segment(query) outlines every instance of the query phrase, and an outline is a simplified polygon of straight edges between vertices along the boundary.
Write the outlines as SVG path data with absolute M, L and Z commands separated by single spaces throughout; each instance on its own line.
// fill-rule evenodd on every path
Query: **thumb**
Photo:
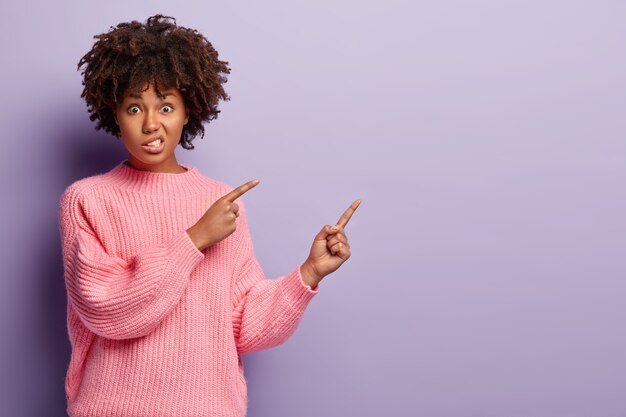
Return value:
M 332 230 L 332 227 L 329 225 L 325 225 L 321 230 L 315 237 L 316 241 L 320 240 L 324 240 L 325 241 L 329 235 L 336 233 L 336 230 Z

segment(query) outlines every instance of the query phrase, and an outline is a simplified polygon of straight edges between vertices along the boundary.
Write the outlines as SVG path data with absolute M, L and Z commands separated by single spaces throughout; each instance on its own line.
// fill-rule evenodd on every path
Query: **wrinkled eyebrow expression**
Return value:
M 162 99 L 164 99 L 168 97 L 169 96 L 176 96 L 176 94 L 172 92 L 163 92 L 159 97 Z M 128 95 L 130 98 L 141 99 L 143 95 L 139 93 L 132 93 Z

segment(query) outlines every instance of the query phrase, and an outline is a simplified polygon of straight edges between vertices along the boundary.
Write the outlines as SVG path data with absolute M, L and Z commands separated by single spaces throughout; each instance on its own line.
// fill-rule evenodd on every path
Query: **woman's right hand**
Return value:
M 236 230 L 236 224 L 235 220 L 239 215 L 239 206 L 234 201 L 252 188 L 259 184 L 260 180 L 252 180 L 236 188 L 213 203 L 196 224 L 186 230 L 195 245 L 200 251 L 226 238 Z

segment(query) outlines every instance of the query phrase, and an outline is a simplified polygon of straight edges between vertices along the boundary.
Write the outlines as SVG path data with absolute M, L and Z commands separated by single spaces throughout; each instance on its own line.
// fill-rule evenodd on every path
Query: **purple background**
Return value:
M 142 20 L 157 12 L 175 16 L 180 25 L 196 28 L 208 37 L 233 70 L 225 87 L 233 99 L 221 105 L 222 113 L 191 152 L 178 148 L 178 159 L 234 186 L 256 177 L 262 184 L 245 196 L 256 253 L 268 277 L 283 275 L 306 258 L 313 237 L 325 223 L 333 223 L 354 198 L 364 199 L 348 227 L 353 256 L 340 270 L 325 279 L 292 339 L 277 348 L 245 356 L 250 417 L 389 416 L 626 417 L 626 255 L 626 136 L 626 4 L 619 0 L 378 2 L 320 0 L 299 5 L 289 1 L 239 2 L 48 2 L 39 0 L 7 3 L 0 35 L 2 46 L 2 196 L 3 271 L 0 306 L 2 332 L 0 414 L 8 416 L 64 416 L 63 383 L 70 350 L 65 327 L 66 302 L 57 220 L 58 196 L 75 179 L 110 169 L 126 156 L 121 142 L 93 128 L 80 95 L 82 88 L 76 62 L 93 44 L 93 36 L 122 21 Z

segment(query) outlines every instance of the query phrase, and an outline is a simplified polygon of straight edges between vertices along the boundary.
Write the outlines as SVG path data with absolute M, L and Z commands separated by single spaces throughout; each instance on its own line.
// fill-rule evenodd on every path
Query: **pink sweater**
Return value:
M 72 352 L 65 382 L 69 416 L 74 417 L 241 417 L 247 414 L 247 391 L 240 354 L 273 347 L 286 341 L 296 328 L 308 303 L 318 291 L 303 283 L 299 266 L 287 275 L 274 280 L 266 279 L 255 256 L 242 202 L 235 232 L 222 241 L 200 252 L 185 231 L 198 220 L 215 200 L 232 190 L 229 186 L 202 175 L 197 169 L 181 164 L 188 171 L 178 174 L 139 171 L 121 162 L 109 172 L 76 181 L 67 188 L 60 199 L 59 216 L 68 304 L 67 320 Z

